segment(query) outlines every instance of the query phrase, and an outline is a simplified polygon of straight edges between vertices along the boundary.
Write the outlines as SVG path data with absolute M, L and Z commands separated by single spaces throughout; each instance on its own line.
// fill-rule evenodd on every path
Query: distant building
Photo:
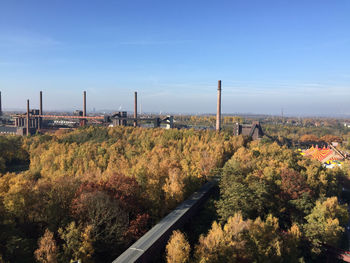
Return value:
M 9 135 L 7 134 L 16 135 L 17 133 L 17 127 L 1 126 L 0 127 L 0 134 L 5 134 Z
M 0 135 L 19 135 L 23 136 L 26 135 L 26 127 L 22 127 L 8 126 L 0 126 Z M 30 134 L 32 135 L 36 133 L 36 128 L 30 128 L 29 131 Z
M 112 122 L 113 122 L 112 126 L 126 126 L 127 124 L 127 112 L 125 111 L 120 111 L 118 112 L 113 114 L 112 117 Z
M 83 116 L 83 111 L 79 110 L 75 110 L 74 115 L 75 116 Z
M 264 135 L 260 122 L 256 121 L 251 124 L 242 124 L 236 123 L 234 126 L 234 132 L 233 132 L 235 136 L 240 135 L 244 135 L 249 136 L 254 140 L 261 139 Z

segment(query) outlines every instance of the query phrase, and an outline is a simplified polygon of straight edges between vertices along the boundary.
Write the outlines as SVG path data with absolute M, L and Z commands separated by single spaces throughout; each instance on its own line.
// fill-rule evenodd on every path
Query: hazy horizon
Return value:
M 331 118 L 346 119 L 350 118 L 350 114 L 290 114 L 284 112 L 283 117 L 287 118 Z M 246 112 L 222 112 L 222 116 L 229 116 L 250 117 L 254 116 L 269 117 L 282 117 L 282 114 L 281 112 L 276 114 L 272 113 L 270 114 L 266 113 Z M 180 115 L 187 116 L 185 115 L 202 116 L 216 116 L 216 113 L 206 112 L 198 113 L 200 112 L 166 112 L 168 111 L 156 112 L 146 111 L 141 114 L 158 115 Z M 100 114 L 110 114 L 121 110 L 117 109 L 87 109 L 87 115 Z M 83 110 L 76 108 L 70 108 L 72 109 L 51 110 L 47 110 L 43 113 L 66 113 L 64 114 L 74 113 L 75 110 Z M 17 112 L 21 112 L 25 113 L 27 109 L 23 108 L 3 108 L 3 113 Z M 133 114 L 133 110 L 122 110 L 121 111 L 126 111 L 130 114 Z M 39 107 L 34 106 L 30 109 L 38 109 Z M 139 110 L 138 112 L 140 115 L 141 113 Z

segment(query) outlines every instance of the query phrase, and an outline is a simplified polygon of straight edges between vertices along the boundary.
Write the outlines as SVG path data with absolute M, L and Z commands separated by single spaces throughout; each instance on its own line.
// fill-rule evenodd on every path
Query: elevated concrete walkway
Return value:
M 164 218 L 143 236 L 131 246 L 115 260 L 111 263 L 122 263 L 145 262 L 150 262 L 154 259 L 154 255 L 158 255 L 160 251 L 164 248 L 173 230 L 177 229 L 184 225 L 198 210 L 201 205 L 206 201 L 217 183 L 217 180 L 212 180 L 214 181 L 208 182 Z

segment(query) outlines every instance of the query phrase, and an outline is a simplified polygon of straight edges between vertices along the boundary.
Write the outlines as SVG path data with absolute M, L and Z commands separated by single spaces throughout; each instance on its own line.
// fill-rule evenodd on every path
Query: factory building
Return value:
M 18 135 L 23 136 L 27 134 L 27 132 L 26 127 L 22 127 L 8 126 L 0 126 L 0 134 L 5 135 Z M 29 132 L 31 135 L 35 134 L 37 130 L 35 128 L 31 128 L 30 127 Z
M 234 129 L 233 131 L 234 135 L 245 135 L 250 137 L 254 140 L 261 139 L 264 135 L 262 128 L 259 121 L 257 121 L 250 124 L 241 124 L 237 123 L 234 125 Z
M 128 116 L 126 111 L 121 111 L 111 115 L 91 116 L 87 116 L 86 90 L 83 93 L 83 110 L 77 110 L 71 115 L 49 115 L 43 113 L 43 102 L 42 91 L 40 91 L 40 105 L 39 109 L 30 109 L 29 104 L 29 100 L 27 100 L 27 109 L 26 113 L 20 114 L 13 114 L 10 119 L 5 122 L 3 118 L 0 119 L 0 123 L 4 124 L 0 128 L 0 134 L 32 135 L 38 132 L 44 132 L 43 128 L 47 129 L 54 128 L 85 126 L 89 123 L 90 125 L 119 126 L 141 126 L 141 123 L 153 123 L 154 127 L 161 127 L 161 124 L 165 124 L 165 128 L 169 129 L 174 127 L 174 121 L 173 116 L 168 116 L 164 118 L 151 118 L 139 117 L 137 113 L 137 92 L 134 93 L 134 116 Z M 0 118 L 2 112 L 1 103 L 1 92 L 0 95 Z

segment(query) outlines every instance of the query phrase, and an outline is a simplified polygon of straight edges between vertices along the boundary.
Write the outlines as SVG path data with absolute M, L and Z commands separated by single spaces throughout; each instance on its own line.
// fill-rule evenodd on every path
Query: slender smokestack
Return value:
M 84 91 L 83 94 L 83 116 L 85 117 L 87 116 L 86 107 L 86 91 Z M 86 124 L 86 119 L 83 119 L 83 126 L 87 125 Z
M 30 110 L 29 107 L 29 100 L 27 100 L 27 111 L 26 120 L 27 118 L 26 125 L 26 135 L 29 136 L 30 134 L 29 130 L 30 126 L 29 111 Z
M 1 90 L 0 92 L 0 116 L 2 116 L 2 107 L 1 94 Z
M 134 127 L 137 127 L 137 92 L 135 92 L 134 95 Z
M 39 111 L 39 115 L 43 115 L 43 108 L 42 95 L 42 91 L 40 91 L 40 102 Z M 42 127 L 42 117 L 39 117 L 38 124 L 38 128 L 41 129 Z
M 87 117 L 85 116 L 87 116 L 86 113 L 86 91 L 84 91 L 83 96 L 83 116 Z
M 42 115 L 43 115 L 43 108 L 42 95 L 42 91 L 40 91 L 40 107 L 39 112 L 40 110 L 39 114 Z
M 218 83 L 218 87 L 217 91 L 218 89 L 217 102 L 217 108 L 216 125 L 216 131 L 220 131 L 221 127 L 221 80 L 219 80 Z

